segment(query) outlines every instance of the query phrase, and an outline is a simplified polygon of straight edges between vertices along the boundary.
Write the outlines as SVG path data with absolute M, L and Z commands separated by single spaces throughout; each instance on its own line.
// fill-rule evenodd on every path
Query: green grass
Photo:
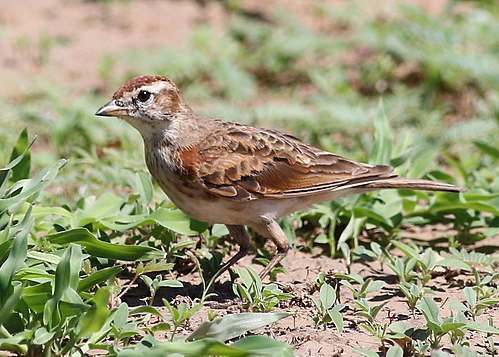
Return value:
M 450 11 L 437 17 L 406 6 L 393 20 L 359 18 L 351 9 L 339 14 L 318 7 L 317 16 L 331 25 L 321 32 L 311 29 L 290 15 L 272 15 L 270 23 L 247 19 L 235 10 L 230 25 L 221 34 L 204 27 L 197 29 L 184 52 L 166 48 L 103 57 L 100 76 L 110 80 L 108 94 L 76 96 L 70 90 L 41 79 L 14 101 L 2 99 L 0 159 L 4 166 L 0 173 L 0 349 L 24 355 L 66 355 L 94 349 L 117 355 L 180 353 L 186 355 L 219 354 L 245 355 L 258 352 L 255 346 L 267 348 L 268 355 L 292 355 L 289 345 L 258 336 L 245 337 L 232 344 L 227 342 L 288 315 L 274 312 L 215 318 L 189 336 L 178 336 L 177 332 L 212 295 L 211 282 L 203 281 L 204 293 L 193 301 L 175 306 L 165 300 L 163 310 L 151 305 L 158 288 L 177 288 L 172 280 L 175 263 L 192 256 L 205 271 L 220 267 L 222 227 L 194 221 L 172 206 L 148 176 L 138 144 L 139 135 L 120 121 L 95 118 L 92 113 L 106 100 L 113 88 L 125 79 L 114 74 L 117 63 L 129 69 L 126 77 L 141 73 L 160 73 L 172 77 L 183 90 L 188 101 L 203 114 L 285 130 L 326 149 L 364 162 L 392 164 L 400 175 L 440 180 L 465 186 L 468 190 L 462 194 L 386 191 L 325 203 L 280 221 L 293 246 L 306 250 L 317 246 L 333 258 L 343 257 L 347 270 L 355 262 L 378 259 L 397 277 L 398 288 L 412 311 L 422 313 L 427 323 L 417 338 L 410 324 L 387 325 L 376 316 L 382 307 L 365 299 L 383 288 L 380 282 L 356 275 L 336 276 L 338 284 L 351 290 L 354 301 L 348 308 L 364 319 L 361 326 L 387 350 L 387 342 L 411 336 L 411 352 L 422 356 L 446 346 L 455 352 L 466 350 L 466 338 L 473 330 L 482 333 L 491 354 L 499 327 L 476 321 L 476 317 L 499 304 L 498 255 L 467 251 L 467 246 L 499 235 L 499 148 L 496 143 L 499 132 L 499 65 L 498 10 L 484 2 L 461 15 Z M 264 286 L 250 270 L 240 270 L 235 291 L 248 309 L 271 312 L 290 297 L 275 284 Z M 464 272 L 473 282 L 464 290 L 463 302 L 453 301 L 450 316 L 441 316 L 427 288 L 437 267 Z M 343 309 L 330 282 L 323 277 L 316 282 L 318 292 L 309 314 L 318 327 L 345 329 L 341 315 Z M 437 248 L 444 260 L 436 262 L 435 250 L 401 242 L 406 227 L 439 224 L 449 227 L 446 244 Z M 150 290 L 144 293 L 149 306 L 133 307 L 117 301 L 131 286 L 119 284 L 117 277 L 135 282 L 141 277 Z M 209 330 L 217 325 L 235 331 L 229 335 Z M 37 139 L 30 149 L 26 126 Z M 160 341 L 153 333 L 166 332 L 169 341 Z M 206 238 L 197 246 L 196 234 Z M 377 240 L 367 247 L 365 237 Z M 389 348 L 394 356 L 401 352 L 395 347 Z M 374 351 L 357 351 L 370 356 Z

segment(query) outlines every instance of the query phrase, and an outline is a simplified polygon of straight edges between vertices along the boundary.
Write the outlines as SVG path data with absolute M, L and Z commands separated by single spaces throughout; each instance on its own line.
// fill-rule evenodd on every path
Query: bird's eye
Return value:
M 138 100 L 142 102 L 146 102 L 151 97 L 151 93 L 147 91 L 143 90 L 141 90 L 138 95 Z

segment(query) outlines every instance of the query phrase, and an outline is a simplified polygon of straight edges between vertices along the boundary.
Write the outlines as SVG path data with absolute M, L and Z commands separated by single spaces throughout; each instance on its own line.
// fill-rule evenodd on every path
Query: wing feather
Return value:
M 371 165 L 359 163 L 319 149 L 304 143 L 294 137 L 271 130 L 261 129 L 234 123 L 220 121 L 217 129 L 194 147 L 181 151 L 179 158 L 192 177 L 207 190 L 213 194 L 239 200 L 248 200 L 269 197 L 279 198 L 309 195 L 338 188 L 343 185 L 350 186 L 358 183 L 374 181 L 394 176 L 392 167 L 384 165 Z

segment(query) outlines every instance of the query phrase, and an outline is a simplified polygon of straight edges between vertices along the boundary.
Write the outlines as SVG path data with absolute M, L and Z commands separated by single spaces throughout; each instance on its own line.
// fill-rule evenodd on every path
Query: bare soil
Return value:
M 295 316 L 286 318 L 273 325 L 254 332 L 266 335 L 293 345 L 297 356 L 349 356 L 356 355 L 353 351 L 359 348 L 365 348 L 383 353 L 380 341 L 363 330 L 359 325 L 366 320 L 355 314 L 355 305 L 351 292 L 345 287 L 340 287 L 340 301 L 348 306 L 342 312 L 345 328 L 341 335 L 331 323 L 328 327 L 316 326 L 312 318 L 316 312 L 311 300 L 312 295 L 318 297 L 318 292 L 314 282 L 320 272 L 325 273 L 330 277 L 338 273 L 347 273 L 343 260 L 324 256 L 318 249 L 314 252 L 291 251 L 283 263 L 288 273 L 277 275 L 277 282 L 282 289 L 293 294 L 294 298 L 289 301 L 284 301 L 275 312 L 292 312 Z M 379 314 L 377 319 L 384 324 L 403 321 L 415 328 L 424 328 L 426 324 L 423 316 L 417 312 L 413 315 L 397 287 L 397 277 L 386 267 L 382 267 L 379 262 L 361 262 L 352 264 L 351 273 L 360 275 L 365 279 L 383 280 L 386 284 L 382 290 L 368 295 L 369 304 L 375 306 L 388 301 Z M 475 284 L 471 275 L 456 271 L 450 273 L 443 270 L 437 271 L 428 286 L 433 292 L 432 298 L 440 308 L 440 316 L 450 317 L 449 302 L 453 300 L 464 302 L 462 289 L 466 286 Z M 179 334 L 188 335 L 206 318 L 209 309 L 221 316 L 227 314 L 245 311 L 241 306 L 241 302 L 232 292 L 231 284 L 226 273 L 215 285 L 214 291 L 219 295 L 213 302 L 208 302 L 205 306 Z M 202 295 L 202 286 L 197 272 L 177 278 L 184 284 L 184 288 L 159 290 L 153 303 L 161 311 L 161 299 L 166 298 L 174 303 L 191 300 Z M 140 283 L 137 288 L 131 290 L 123 299 L 130 305 L 143 304 L 140 300 L 148 296 L 148 289 Z M 472 332 L 467 340 L 471 348 L 481 353 L 486 354 L 485 334 Z M 499 322 L 499 307 L 494 307 L 478 317 L 478 321 L 486 323 L 488 319 L 492 318 L 496 327 Z M 484 251 L 497 251 L 499 247 L 499 239 L 490 239 L 484 247 Z M 253 263 L 251 255 L 244 258 L 238 265 L 251 267 L 258 271 L 261 267 Z M 449 341 L 444 339 L 442 345 L 449 345 Z M 390 346 L 392 342 L 386 341 L 386 347 Z

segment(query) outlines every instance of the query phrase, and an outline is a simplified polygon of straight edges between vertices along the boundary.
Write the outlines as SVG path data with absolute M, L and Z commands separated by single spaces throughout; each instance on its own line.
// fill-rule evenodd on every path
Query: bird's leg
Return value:
M 260 224 L 251 226 L 256 232 L 263 236 L 271 239 L 277 248 L 277 252 L 266 267 L 259 275 L 262 279 L 270 273 L 275 266 L 277 266 L 284 257 L 286 256 L 289 249 L 289 245 L 288 240 L 285 234 L 277 222 L 273 219 L 268 219 Z
M 219 276 L 233 265 L 242 258 L 247 255 L 249 248 L 250 244 L 249 237 L 248 233 L 244 226 L 240 225 L 226 225 L 230 235 L 236 242 L 239 246 L 239 251 L 227 262 L 223 265 L 221 269 L 217 272 L 217 276 Z

